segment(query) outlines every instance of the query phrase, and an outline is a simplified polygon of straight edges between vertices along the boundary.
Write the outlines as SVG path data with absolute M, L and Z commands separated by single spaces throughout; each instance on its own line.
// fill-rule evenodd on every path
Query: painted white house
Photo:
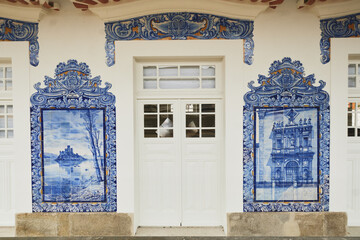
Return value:
M 72 59 L 87 64 L 93 78 L 99 75 L 102 82 L 94 87 L 105 88 L 105 81 L 113 85 L 108 91 L 116 97 L 116 136 L 115 175 L 104 172 L 117 180 L 112 187 L 116 194 L 114 212 L 131 214 L 134 232 L 138 226 L 219 226 L 228 227 L 227 214 L 246 211 L 244 176 L 255 174 L 244 167 L 244 118 L 245 94 L 251 90 L 248 85 L 252 80 L 257 87 L 259 75 L 270 76 L 272 64 L 276 61 L 283 64 L 285 58 L 290 58 L 290 65 L 298 60 L 302 65 L 299 71 L 304 78 L 314 73 L 313 86 L 320 86 L 320 79 L 326 83 L 322 91 L 329 93 L 330 115 L 330 135 L 322 130 L 323 118 L 311 119 L 321 132 L 319 139 L 330 139 L 329 151 L 323 149 L 323 143 L 313 141 L 316 148 L 315 160 L 311 161 L 315 182 L 314 197 L 295 184 L 290 186 L 290 200 L 286 194 L 268 200 L 264 189 L 265 204 L 277 200 L 286 205 L 290 202 L 320 202 L 316 211 L 347 212 L 349 226 L 360 226 L 360 37 L 360 2 L 356 0 L 270 0 L 266 1 L 238 0 L 49 0 L 0 0 L 0 226 L 15 226 L 15 213 L 28 213 L 39 211 L 33 204 L 35 194 L 46 194 L 35 187 L 47 185 L 44 167 L 38 169 L 40 178 L 35 178 L 31 160 L 46 164 L 42 155 L 34 150 L 41 143 L 42 151 L 49 146 L 42 139 L 32 139 L 31 125 L 33 120 L 30 115 L 31 96 L 38 91 L 33 86 L 40 81 L 40 89 L 45 88 L 45 76 L 56 79 L 55 70 L 59 63 L 66 63 Z M 289 166 L 287 179 L 295 179 L 299 167 L 294 161 Z M 91 158 L 91 149 L 86 151 L 72 145 L 74 153 Z M 36 23 L 19 34 L 16 26 Z M 60 139 L 56 143 L 62 152 L 69 144 Z M 329 159 L 330 170 L 321 169 L 323 159 Z M 270 147 L 253 136 L 260 146 L 256 152 Z M 278 186 L 269 180 L 269 186 L 264 179 L 262 187 L 269 188 Z M 98 191 L 107 191 L 106 180 L 102 179 L 104 188 Z M 45 141 L 51 141 L 51 126 Z M 146 30 L 152 30 L 157 35 L 146 35 Z M 109 141 L 108 132 L 104 133 L 104 141 Z M 103 152 L 96 157 L 109 157 Z M 264 163 L 264 173 L 270 171 Z M 329 180 L 324 188 L 318 186 Z M 52 169 L 57 175 L 61 171 Z M 294 66 L 291 75 L 297 71 Z M 45 134 L 45 127 L 40 130 Z M 176 14 L 183 17 L 179 20 Z

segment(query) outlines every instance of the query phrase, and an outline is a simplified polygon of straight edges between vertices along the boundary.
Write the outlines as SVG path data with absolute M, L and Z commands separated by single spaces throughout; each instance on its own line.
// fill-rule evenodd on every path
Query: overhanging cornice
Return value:
M 262 12 L 269 8 L 268 5 L 252 3 L 254 4 L 235 2 L 231 2 L 219 0 L 176 0 L 140 0 L 136 1 L 121 4 L 90 8 L 88 9 L 97 15 L 105 22 L 123 20 L 146 15 L 163 13 L 166 12 L 188 12 L 209 13 L 226 17 L 240 19 L 253 20 Z

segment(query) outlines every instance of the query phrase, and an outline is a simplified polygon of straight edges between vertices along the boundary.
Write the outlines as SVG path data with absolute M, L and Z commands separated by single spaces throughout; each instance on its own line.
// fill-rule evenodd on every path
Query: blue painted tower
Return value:
M 295 110 L 291 109 L 284 113 L 289 120 L 287 124 L 282 121 L 274 122 L 270 136 L 272 143 L 272 151 L 267 165 L 271 167 L 271 181 L 277 185 L 275 186 L 300 186 L 304 184 L 313 182 L 312 171 L 312 163 L 315 152 L 312 149 L 313 127 L 311 122 L 311 118 L 307 118 L 301 119 L 297 122 L 295 122 L 295 118 L 300 114 Z

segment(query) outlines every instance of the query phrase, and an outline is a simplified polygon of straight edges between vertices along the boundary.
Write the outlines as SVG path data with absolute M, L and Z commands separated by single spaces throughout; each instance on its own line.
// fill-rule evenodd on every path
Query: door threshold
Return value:
M 222 226 L 208 227 L 149 227 L 139 226 L 136 231 L 135 236 L 225 236 L 224 228 Z

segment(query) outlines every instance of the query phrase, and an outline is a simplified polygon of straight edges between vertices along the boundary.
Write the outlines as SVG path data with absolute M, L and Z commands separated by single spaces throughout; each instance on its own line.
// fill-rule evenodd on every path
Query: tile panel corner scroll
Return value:
M 105 46 L 106 56 L 106 62 L 109 67 L 115 64 L 115 46 L 114 41 L 145 40 L 158 40 L 165 39 L 172 40 L 211 39 L 244 39 L 244 62 L 250 66 L 253 61 L 253 53 L 254 45 L 253 36 L 254 22 L 250 20 L 244 20 L 228 18 L 209 14 L 181 12 L 167 13 L 149 15 L 125 20 L 105 23 L 106 42 Z
M 41 88 L 39 82 L 33 86 L 37 91 L 31 97 L 31 142 L 32 164 L 32 212 L 113 212 L 117 210 L 116 181 L 116 131 L 115 108 L 115 96 L 109 92 L 111 84 L 106 82 L 104 87 L 100 87 L 102 81 L 99 76 L 91 77 L 90 69 L 86 63 L 79 63 L 75 60 L 70 60 L 57 65 L 54 78 L 46 76 L 44 81 L 45 87 Z
M 259 75 L 258 82 L 259 86 L 255 86 L 252 80 L 247 86 L 251 89 L 244 96 L 243 150 L 244 192 L 243 199 L 245 212 L 296 211 L 306 212 L 329 211 L 329 172 L 330 136 L 330 118 L 329 95 L 324 89 L 326 83 L 320 79 L 319 86 L 314 86 L 315 78 L 313 74 L 305 77 L 303 65 L 298 61 L 293 61 L 289 58 L 284 58 L 280 61 L 274 61 L 270 67 L 268 76 Z
M 320 20 L 321 38 L 320 43 L 321 57 L 321 61 L 324 65 L 330 61 L 331 49 L 331 38 L 343 38 L 356 37 L 360 37 L 360 32 L 359 28 L 360 20 L 360 12 L 355 14 L 335 18 L 331 18 Z
M 38 57 L 39 53 L 38 32 L 38 23 L 27 22 L 9 19 L 0 17 L 0 41 L 29 41 L 29 46 L 30 64 L 33 66 L 37 66 L 39 63 Z

